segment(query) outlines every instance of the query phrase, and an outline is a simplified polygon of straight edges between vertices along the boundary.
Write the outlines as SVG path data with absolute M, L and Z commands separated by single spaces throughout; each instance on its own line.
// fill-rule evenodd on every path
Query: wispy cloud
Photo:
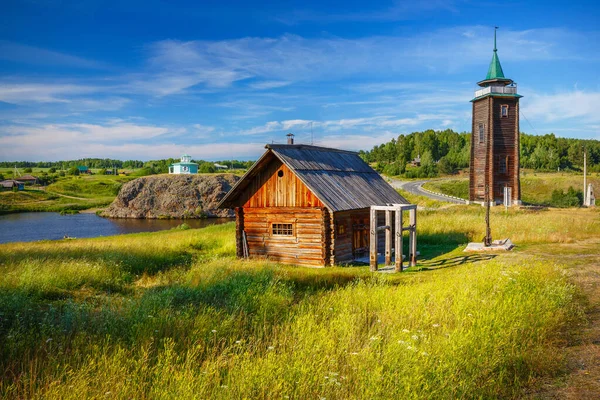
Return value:
M 201 85 L 211 88 L 224 88 L 252 77 L 247 87 L 260 90 L 279 87 L 299 82 L 316 82 L 324 80 L 338 80 L 363 74 L 374 76 L 381 74 L 422 72 L 427 69 L 432 73 L 447 73 L 475 63 L 479 65 L 490 52 L 490 33 L 488 28 L 475 26 L 442 29 L 413 36 L 384 36 L 353 39 L 337 38 L 306 38 L 295 35 L 285 35 L 275 38 L 260 38 L 252 37 L 219 41 L 184 41 L 170 40 L 158 42 L 150 46 L 149 68 L 157 72 L 155 77 L 132 83 L 134 88 L 140 88 L 163 95 L 177 93 L 194 86 Z M 567 46 L 556 46 L 566 40 L 577 42 L 581 38 L 574 33 L 563 29 L 537 29 L 524 31 L 514 31 L 506 30 L 502 32 L 502 57 L 508 60 L 546 60 L 579 57 Z M 381 84 L 373 83 L 362 86 L 361 90 L 382 90 Z M 399 83 L 395 88 L 408 88 L 411 83 Z
M 598 109 L 600 102 L 600 92 L 596 91 L 588 91 L 574 90 L 557 93 L 547 94 L 532 93 L 524 104 L 522 110 L 528 120 L 545 123 L 568 120 L 575 120 L 591 124 L 600 122 L 600 115 Z
M 0 40 L 0 59 L 18 63 L 33 64 L 48 66 L 56 66 L 91 69 L 106 69 L 111 68 L 105 63 L 46 49 L 25 45 L 4 40 Z
M 69 102 L 69 96 L 87 94 L 97 92 L 97 88 L 91 86 L 72 84 L 68 83 L 64 84 L 25 83 L 14 83 L 0 82 L 0 101 L 14 104 L 41 103 L 50 103 L 54 102 L 65 103 Z

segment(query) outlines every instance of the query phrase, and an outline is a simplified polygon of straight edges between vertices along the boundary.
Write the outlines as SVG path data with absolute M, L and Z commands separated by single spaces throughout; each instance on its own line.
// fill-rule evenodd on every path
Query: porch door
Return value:
M 369 231 L 368 221 L 363 218 L 353 218 L 352 221 L 353 234 L 352 245 L 352 253 L 354 259 L 363 257 L 369 254 L 369 241 L 370 240 Z

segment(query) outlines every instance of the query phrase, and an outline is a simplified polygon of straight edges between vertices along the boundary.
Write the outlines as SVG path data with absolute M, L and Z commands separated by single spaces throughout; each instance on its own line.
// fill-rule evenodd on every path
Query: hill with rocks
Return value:
M 204 175 L 170 175 L 165 174 L 141 177 L 123 185 L 117 196 L 110 206 L 101 213 L 102 217 L 116 218 L 161 219 L 221 217 L 234 217 L 234 210 L 222 209 L 217 209 L 218 203 L 240 178 L 232 174 Z

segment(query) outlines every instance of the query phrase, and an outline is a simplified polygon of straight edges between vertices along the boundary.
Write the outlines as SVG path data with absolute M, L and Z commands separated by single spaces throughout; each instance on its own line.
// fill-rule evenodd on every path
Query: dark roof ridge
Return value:
M 266 144 L 265 147 L 267 149 L 271 149 L 275 150 L 279 148 L 293 148 L 300 149 L 305 148 L 313 150 L 333 152 L 353 154 L 354 155 L 358 154 L 358 152 L 348 150 L 344 150 L 332 148 L 303 144 Z

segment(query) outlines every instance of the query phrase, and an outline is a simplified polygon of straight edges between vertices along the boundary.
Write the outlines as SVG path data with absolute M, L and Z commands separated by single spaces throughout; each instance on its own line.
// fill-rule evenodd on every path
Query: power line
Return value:
M 537 131 L 526 117 L 521 109 L 520 111 L 519 109 L 521 116 L 525 119 L 537 136 L 539 136 L 539 133 Z

